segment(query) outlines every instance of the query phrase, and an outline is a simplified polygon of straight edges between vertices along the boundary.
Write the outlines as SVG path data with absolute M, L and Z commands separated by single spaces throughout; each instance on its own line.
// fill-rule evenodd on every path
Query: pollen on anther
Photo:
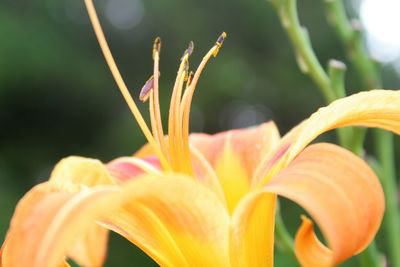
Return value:
M 157 37 L 154 42 L 153 47 L 153 60 L 155 56 L 156 51 L 158 53 L 160 53 L 161 45 L 161 38 L 159 37 Z
M 216 43 L 219 47 L 222 46 L 223 43 L 227 36 L 226 32 L 222 32 L 222 33 L 218 38 L 216 42 Z
M 153 88 L 154 84 L 154 79 L 152 75 L 146 82 L 142 88 L 140 92 L 139 98 L 142 102 L 146 102 L 148 99 L 150 95 L 150 93 Z
M 194 48 L 194 44 L 193 41 L 190 41 L 188 47 L 186 51 L 189 57 L 193 52 Z
M 188 47 L 184 52 L 182 57 L 181 58 L 182 61 L 186 56 L 188 58 L 193 53 L 194 45 L 193 41 L 190 41 Z
M 194 75 L 194 72 L 192 71 L 191 70 L 187 76 L 186 83 L 187 81 L 187 86 L 189 86 L 190 85 Z
M 215 45 L 216 47 L 216 49 L 214 51 L 213 56 L 216 57 L 224 41 L 227 36 L 228 35 L 224 32 L 222 32 L 222 33 L 218 38 Z

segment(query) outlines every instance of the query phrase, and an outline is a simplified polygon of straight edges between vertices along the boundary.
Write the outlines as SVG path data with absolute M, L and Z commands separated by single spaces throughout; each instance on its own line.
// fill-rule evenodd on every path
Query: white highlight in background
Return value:
M 366 37 L 367 45 L 373 58 L 382 62 L 391 62 L 400 58 L 400 0 L 366 0 L 361 1 L 360 12 L 360 17 L 363 25 L 364 25 L 367 35 Z

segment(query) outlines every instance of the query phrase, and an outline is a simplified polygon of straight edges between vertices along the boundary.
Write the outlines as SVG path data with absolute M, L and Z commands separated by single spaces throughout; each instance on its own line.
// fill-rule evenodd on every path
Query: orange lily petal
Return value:
M 223 190 L 219 182 L 217 175 L 213 169 L 211 165 L 196 147 L 190 145 L 190 151 L 194 174 L 203 185 L 210 189 L 219 197 L 222 202 L 226 205 L 226 201 Z
M 229 236 L 229 216 L 222 202 L 214 193 L 198 182 L 188 177 L 172 175 L 164 176 L 147 176 L 124 183 L 123 186 L 128 200 L 120 211 L 104 221 L 103 225 L 125 237 L 144 251 L 162 266 L 229 266 L 228 240 Z
M 110 186 L 107 188 L 101 187 L 96 189 L 86 190 L 76 193 L 66 192 L 62 192 L 51 183 L 48 182 L 35 187 L 22 198 L 19 203 L 13 216 L 2 256 L 2 264 L 7 267 L 20 266 L 44 267 L 61 266 L 65 266 L 64 260 L 68 249 L 73 245 L 76 240 L 82 233 L 86 233 L 94 219 L 103 216 L 108 210 L 103 207 L 111 208 L 117 199 L 118 192 L 114 187 Z
M 248 266 L 257 267 L 259 266 L 268 267 L 273 267 L 274 243 L 274 235 L 276 195 L 259 190 L 253 192 L 248 195 L 239 203 L 234 212 L 232 218 L 232 222 L 230 250 L 231 263 L 233 267 Z
M 68 189 L 68 185 L 81 185 L 91 187 L 97 185 L 101 185 L 114 184 L 115 182 L 109 173 L 106 168 L 99 160 L 87 158 L 76 156 L 71 156 L 61 160 L 54 168 L 51 174 L 49 181 L 57 185 L 62 188 Z
M 116 182 L 122 182 L 126 180 L 145 173 L 160 173 L 154 166 L 161 166 L 151 158 L 145 160 L 129 157 L 124 157 L 114 160 L 105 166 L 99 160 L 73 156 L 71 156 L 60 161 L 53 170 L 50 180 L 53 183 L 57 184 L 59 188 L 68 191 L 68 187 L 76 185 L 87 187 L 91 187 L 101 185 L 113 184 Z M 79 238 L 67 254 L 78 263 L 83 266 L 101 266 L 106 257 L 108 238 L 108 230 L 103 227 L 94 224 L 88 231 Z
M 142 159 L 134 157 L 121 157 L 114 160 L 108 163 L 106 167 L 116 181 L 123 182 L 147 173 L 150 174 L 160 174 L 161 165 L 159 160 L 154 156 L 152 157 L 146 157 Z
M 91 187 L 101 185 L 114 184 L 116 179 L 112 177 L 106 167 L 98 160 L 75 156 L 70 156 L 60 161 L 55 167 L 51 175 L 50 181 L 67 192 L 70 186 L 74 188 L 77 184 L 82 187 Z M 100 226 L 93 224 L 87 231 L 86 233 L 82 234 L 68 253 L 68 256 L 82 266 L 101 266 L 105 260 L 107 252 L 108 234 L 108 230 Z
M 76 157 L 72 157 L 62 161 L 56 167 L 51 180 L 66 187 L 67 181 L 72 181 L 76 184 L 82 183 L 89 187 L 109 180 L 111 174 L 115 181 L 126 181 L 120 186 L 129 187 L 126 199 L 126 204 L 120 213 L 114 215 L 104 225 L 127 237 L 163 265 L 175 266 L 185 264 L 192 265 L 198 262 L 206 265 L 212 262 L 224 266 L 228 259 L 229 215 L 227 215 L 225 206 L 215 194 L 198 182 L 190 181 L 190 177 L 179 178 L 158 176 L 154 177 L 146 177 L 133 180 L 129 179 L 142 173 L 147 168 L 148 173 L 158 173 L 157 169 L 143 161 L 137 164 L 141 160 L 129 157 L 120 158 L 111 162 L 105 167 L 99 161 Z M 203 174 L 208 171 L 213 174 L 210 166 L 198 164 L 199 158 L 194 159 L 196 170 Z M 96 245 L 96 239 L 90 240 L 90 231 L 84 240 L 95 241 L 85 245 L 90 249 L 92 244 Z M 82 259 L 84 255 L 75 255 L 74 259 Z M 189 226 L 186 221 L 190 221 Z M 226 253 L 221 253 L 224 249 Z
M 298 153 L 320 134 L 333 129 L 346 126 L 360 126 L 375 127 L 382 128 L 400 134 L 400 91 L 384 90 L 373 90 L 371 91 L 358 93 L 351 96 L 334 101 L 326 107 L 320 109 L 307 119 L 283 137 L 280 147 L 275 150 L 280 152 L 286 147 L 288 148 L 278 162 L 271 171 L 270 157 L 266 156 L 256 171 L 256 175 L 257 179 L 254 184 L 260 183 L 266 184 L 270 178 L 280 170 L 288 165 Z
M 273 122 L 269 122 L 253 128 L 233 130 L 213 135 L 201 134 L 191 134 L 190 139 L 190 143 L 196 147 L 212 165 L 216 173 L 225 195 L 228 209 L 232 212 L 239 200 L 249 191 L 254 169 L 260 161 L 262 157 L 270 153 L 278 143 L 280 138 L 278 130 Z
M 109 232 L 108 230 L 94 223 L 85 233 L 82 233 L 78 239 L 74 244 L 68 251 L 67 255 L 71 258 L 77 263 L 81 266 L 90 266 L 97 267 L 102 266 L 105 261 L 107 253 L 107 248 Z
M 265 186 L 265 190 L 288 198 L 302 206 L 316 220 L 330 247 L 331 252 L 317 240 L 309 222 L 305 220 L 296 238 L 296 254 L 302 266 L 332 266 L 340 263 L 363 250 L 373 239 L 380 225 L 384 211 L 384 195 L 378 179 L 374 173 L 365 162 L 350 152 L 335 145 L 322 143 L 306 147 L 291 164 L 277 175 Z
M 209 162 L 205 158 L 203 154 L 195 146 L 191 145 L 190 148 L 191 157 L 193 170 L 194 170 L 194 175 L 200 183 L 201 183 L 216 193 L 225 204 L 225 197 L 218 179 L 216 174 Z M 150 158 L 154 158 L 155 153 L 152 147 L 148 144 L 146 144 L 138 151 L 134 155 L 135 158 L 139 158 L 145 160 Z M 165 143 L 167 144 L 169 143 L 167 137 L 165 137 Z

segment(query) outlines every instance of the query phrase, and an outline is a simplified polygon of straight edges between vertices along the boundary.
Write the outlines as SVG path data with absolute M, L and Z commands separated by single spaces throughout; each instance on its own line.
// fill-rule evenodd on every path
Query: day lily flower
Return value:
M 150 103 L 151 131 L 138 110 L 117 68 L 106 41 L 91 0 L 85 0 L 94 29 L 107 62 L 121 91 L 149 143 L 132 156 L 119 158 L 106 164 L 94 159 L 73 156 L 62 160 L 56 165 L 49 180 L 32 188 L 18 203 L 1 251 L 1 267 L 26 266 L 39 267 L 68 266 L 65 259 L 70 258 L 82 266 L 101 266 L 105 260 L 108 230 L 118 233 L 143 250 L 161 266 L 273 266 L 274 230 L 276 203 L 278 194 L 302 206 L 318 225 L 326 241 L 326 246 L 315 236 L 312 220 L 304 215 L 295 239 L 295 253 L 302 266 L 334 266 L 362 251 L 373 239 L 380 225 L 384 210 L 384 197 L 378 178 L 365 162 L 350 152 L 334 144 L 320 143 L 309 145 L 317 136 L 329 130 L 346 126 L 378 127 L 400 134 L 400 91 L 378 90 L 360 93 L 338 100 L 316 112 L 282 138 L 273 122 L 268 122 L 252 128 L 233 130 L 213 135 L 201 134 L 189 134 L 189 115 L 192 98 L 200 75 L 209 59 L 217 54 L 225 38 L 225 34 L 221 35 L 193 74 L 189 71 L 189 58 L 193 50 L 192 42 L 182 57 L 171 99 L 167 138 L 162 127 L 158 95 L 160 39 L 156 39 L 153 50 L 154 68 L 153 75 L 143 87 L 140 99 Z

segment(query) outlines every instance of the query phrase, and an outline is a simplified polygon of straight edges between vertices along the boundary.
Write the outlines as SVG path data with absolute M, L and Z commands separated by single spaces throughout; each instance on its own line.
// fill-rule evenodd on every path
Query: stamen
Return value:
M 161 148 L 161 149 L 164 148 L 160 146 L 162 141 L 164 144 L 163 138 L 159 138 L 159 132 L 157 126 L 162 123 L 157 122 L 156 116 L 156 112 L 154 108 L 155 107 L 154 100 L 154 89 L 153 91 L 154 83 L 154 76 L 151 76 L 142 88 L 140 93 L 139 98 L 142 102 L 146 102 L 150 97 L 149 109 L 152 131 L 157 143 Z M 162 151 L 165 157 L 167 155 L 166 151 Z
M 223 43 L 227 36 L 227 35 L 224 31 L 218 38 L 216 42 L 216 46 L 219 48 L 214 52 L 213 56 L 216 57 Z
M 200 76 L 204 68 L 208 62 L 211 57 L 216 57 L 223 43 L 227 36 L 227 35 L 224 31 L 218 38 L 215 44 L 203 58 L 196 71 L 189 86 L 185 91 L 182 100 L 181 116 L 182 118 L 182 137 L 184 148 L 183 147 L 184 153 L 184 157 L 190 158 L 189 143 L 189 123 L 191 103 L 196 86 Z
M 160 149 L 157 144 L 145 122 L 134 101 L 130 94 L 113 58 L 102 29 L 95 9 L 92 0 L 85 0 L 86 7 L 94 30 L 100 46 L 111 72 L 122 94 L 132 113 L 149 143 L 152 146 L 160 160 L 161 163 L 164 169 L 170 170 L 170 166 L 168 162 Z
M 194 72 L 192 71 L 190 71 L 185 80 L 186 82 L 185 91 L 188 90 L 189 87 L 192 81 L 194 74 Z M 186 99 L 185 98 L 189 95 L 185 93 L 184 94 L 182 98 L 181 103 L 186 103 Z M 183 110 L 184 106 L 181 104 L 180 107 L 181 121 L 182 119 Z
M 192 54 L 194 49 L 194 45 L 193 41 L 190 41 L 187 49 L 185 52 L 186 55 L 187 53 L 188 57 L 192 55 L 190 54 Z
M 154 86 L 154 79 L 152 75 L 146 82 L 144 86 L 142 88 L 140 92 L 139 98 L 142 102 L 146 102 L 147 101 Z
M 187 78 L 186 83 L 186 88 L 188 88 L 191 83 L 191 82 L 193 78 L 194 72 L 192 71 L 190 71 Z
M 161 41 L 160 37 L 157 37 L 154 42 L 153 47 L 153 58 L 155 61 L 156 53 L 159 55 L 160 54 L 161 46 Z
M 156 139 L 157 144 L 161 147 L 160 140 L 162 140 L 158 138 L 157 120 L 155 116 L 154 103 L 154 92 L 153 89 L 149 95 L 150 102 L 149 100 L 149 111 L 151 124 L 153 135 Z M 166 156 L 166 158 L 168 158 L 167 154 L 163 152 L 164 156 Z
M 185 51 L 181 59 L 181 63 L 178 72 L 173 91 L 171 99 L 170 109 L 169 114 L 169 131 L 170 155 L 171 164 L 173 169 L 174 170 L 190 174 L 191 170 L 190 161 L 183 158 L 182 130 L 181 128 L 182 126 L 180 112 L 180 107 L 182 94 L 182 90 L 185 79 L 187 75 L 188 69 L 188 59 L 193 51 L 193 42 L 190 42 L 188 47 Z
M 161 41 L 160 37 L 157 37 L 154 42 L 153 49 L 153 58 L 154 62 L 153 71 L 154 82 L 153 87 L 153 91 L 154 101 L 150 101 L 150 113 L 152 120 L 152 126 L 153 134 L 163 153 L 167 158 L 168 156 L 167 147 L 166 147 L 163 129 L 162 122 L 160 107 L 159 98 L 159 65 L 161 46 Z

